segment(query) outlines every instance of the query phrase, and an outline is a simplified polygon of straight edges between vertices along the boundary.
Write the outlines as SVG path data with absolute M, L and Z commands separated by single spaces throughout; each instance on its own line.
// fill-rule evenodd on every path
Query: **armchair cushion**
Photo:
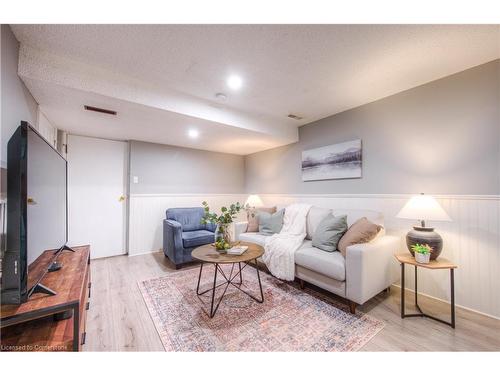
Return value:
M 192 207 L 190 208 L 171 208 L 167 209 L 166 214 L 166 219 L 173 220 L 181 224 L 183 232 L 192 231 L 203 230 L 207 229 L 206 225 L 201 223 L 201 221 L 204 215 L 204 209 L 201 207 Z
M 184 248 L 189 248 L 203 245 L 215 242 L 214 241 L 214 233 L 210 231 L 206 230 L 198 230 L 194 231 L 182 232 L 182 239 Z

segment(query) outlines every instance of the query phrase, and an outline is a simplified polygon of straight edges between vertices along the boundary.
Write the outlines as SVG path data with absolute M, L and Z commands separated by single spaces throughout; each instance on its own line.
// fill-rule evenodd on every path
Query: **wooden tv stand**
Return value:
M 53 296 L 37 293 L 33 294 L 26 303 L 19 305 L 2 305 L 0 320 L 0 351 L 79 351 L 85 340 L 85 333 L 86 311 L 89 306 L 90 288 L 91 284 L 90 275 L 90 245 L 73 247 L 76 252 L 63 252 L 58 257 L 58 261 L 64 265 L 60 270 L 45 275 L 41 282 L 47 287 L 58 293 Z M 62 320 L 54 320 L 54 314 L 72 312 L 72 317 Z M 45 252 L 32 264 L 36 268 L 36 263 L 45 264 L 44 257 L 51 256 L 51 250 Z

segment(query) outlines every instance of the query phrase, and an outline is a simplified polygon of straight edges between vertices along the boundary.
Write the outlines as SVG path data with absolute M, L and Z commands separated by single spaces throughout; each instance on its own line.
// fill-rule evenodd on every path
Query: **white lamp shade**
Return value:
M 398 218 L 419 220 L 440 221 L 451 221 L 451 219 L 448 215 L 435 199 L 431 196 L 422 194 L 422 195 L 413 196 L 400 211 L 397 215 Z
M 261 207 L 263 206 L 263 202 L 262 201 L 258 195 L 250 195 L 247 199 L 245 203 L 245 205 L 247 205 L 251 207 Z

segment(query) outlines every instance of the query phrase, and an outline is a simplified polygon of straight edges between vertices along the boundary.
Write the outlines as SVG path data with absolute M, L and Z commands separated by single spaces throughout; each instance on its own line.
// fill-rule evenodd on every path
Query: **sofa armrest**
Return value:
M 173 220 L 165 219 L 163 222 L 163 248 L 164 252 L 170 259 L 174 264 L 182 263 L 182 252 L 184 248 L 182 240 L 182 225 L 178 222 Z
M 346 248 L 346 297 L 350 300 L 359 304 L 362 304 L 389 286 L 397 280 L 397 276 L 393 272 L 392 264 L 395 262 L 394 253 L 400 249 L 401 241 L 399 237 L 383 235 L 368 243 L 352 245 Z
M 235 241 L 239 241 L 241 239 L 239 238 L 241 234 L 246 232 L 248 224 L 248 222 L 244 221 L 246 222 L 235 222 L 234 225 L 234 237 Z

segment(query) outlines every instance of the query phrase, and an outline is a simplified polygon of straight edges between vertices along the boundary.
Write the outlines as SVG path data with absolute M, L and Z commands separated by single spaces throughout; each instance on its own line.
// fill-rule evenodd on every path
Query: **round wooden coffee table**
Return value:
M 250 297 L 258 303 L 263 303 L 264 299 L 257 258 L 261 257 L 264 253 L 264 249 L 260 246 L 252 243 L 240 242 L 240 245 L 248 246 L 248 249 L 241 255 L 235 255 L 221 254 L 210 244 L 201 246 L 193 250 L 191 254 L 192 258 L 201 261 L 200 270 L 197 285 L 196 292 L 199 297 L 211 291 L 211 306 L 208 314 L 211 319 L 214 316 L 229 286 L 233 286 Z M 251 294 L 242 288 L 243 284 L 242 270 L 253 261 L 254 262 L 260 290 L 260 299 Z M 214 273 L 213 286 L 205 291 L 200 292 L 199 289 L 204 264 L 214 264 Z M 216 290 L 220 287 L 224 287 L 224 291 L 214 306 Z M 221 267 L 220 264 L 231 264 L 231 270 L 227 276 Z M 219 273 L 225 280 L 217 285 L 217 276 Z M 238 269 L 235 273 L 235 265 L 238 264 Z M 234 281 L 239 275 L 239 282 Z

